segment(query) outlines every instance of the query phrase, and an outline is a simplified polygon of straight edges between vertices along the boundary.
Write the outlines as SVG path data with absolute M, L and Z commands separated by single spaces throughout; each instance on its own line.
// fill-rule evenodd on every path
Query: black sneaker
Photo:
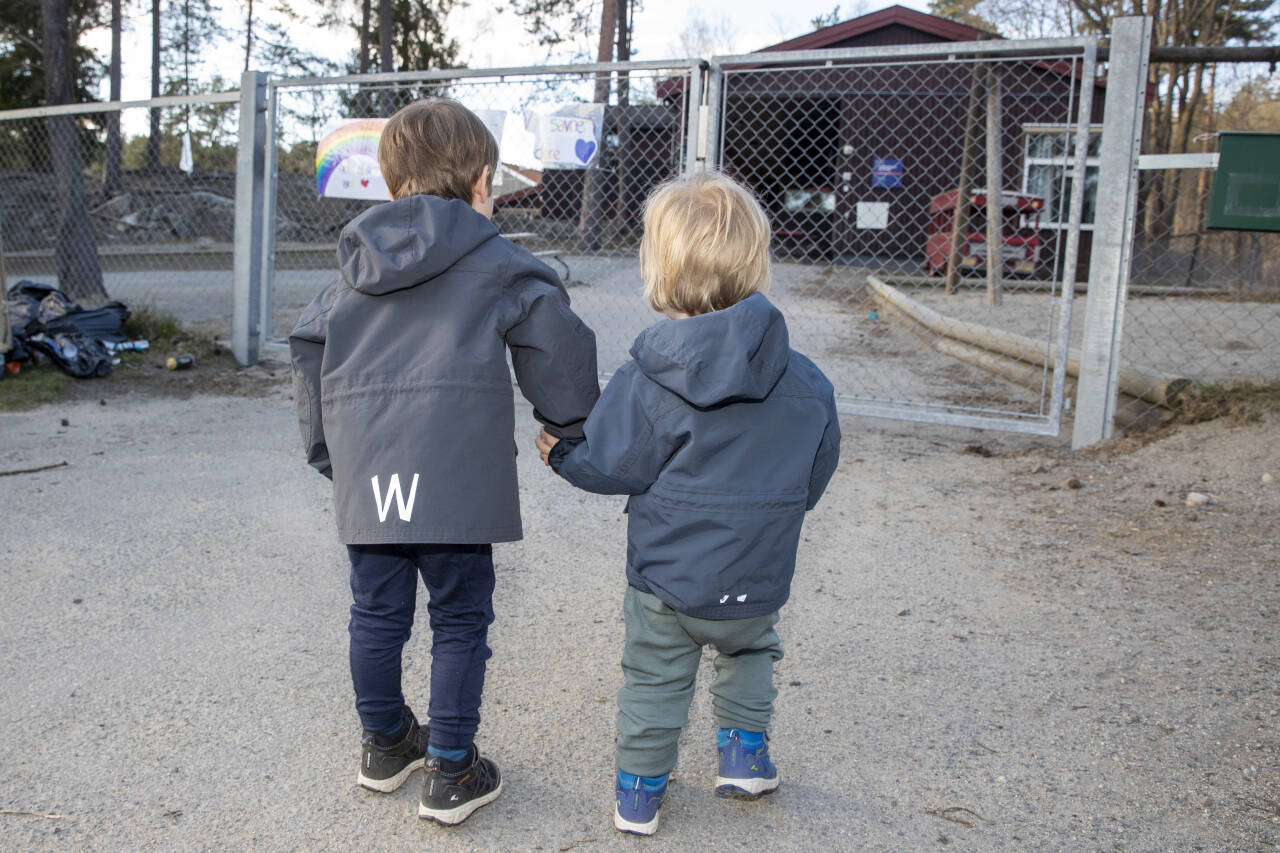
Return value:
M 453 763 L 436 756 L 429 756 L 425 766 L 426 770 L 418 817 L 449 825 L 460 824 L 480 807 L 495 800 L 502 791 L 500 771 L 492 760 L 480 756 L 475 746 L 470 745 L 466 759 L 457 770 L 445 770 L 444 765 Z
M 406 705 L 403 718 L 408 722 L 403 735 L 395 745 L 383 746 L 378 743 L 379 736 L 367 731 L 363 733 L 361 763 L 357 781 L 359 785 L 372 790 L 387 793 L 397 790 L 406 780 L 411 773 L 423 766 L 428 747 L 428 727 L 420 727 L 412 711 Z

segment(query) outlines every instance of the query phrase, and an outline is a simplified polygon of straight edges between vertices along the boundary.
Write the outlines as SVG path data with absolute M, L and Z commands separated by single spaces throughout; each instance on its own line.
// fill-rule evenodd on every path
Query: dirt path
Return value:
M 1149 444 L 1078 455 L 1045 440 L 846 419 L 843 461 L 827 496 L 807 521 L 793 597 L 783 613 L 774 750 L 786 781 L 776 795 L 756 804 L 725 802 L 712 797 L 711 714 L 704 689 L 695 702 L 660 834 L 645 848 L 731 850 L 767 839 L 776 850 L 1270 850 L 1280 843 L 1280 418 L 1261 426 L 1196 425 Z M 532 452 L 529 407 L 518 407 L 526 541 L 496 549 L 500 584 L 481 740 L 501 761 L 509 786 L 501 799 L 454 832 L 415 820 L 416 780 L 392 796 L 374 796 L 352 785 L 358 746 L 345 661 L 346 578 L 326 483 L 302 464 L 287 386 L 262 397 L 112 397 L 0 416 L 0 472 L 66 461 L 67 467 L 0 477 L 7 522 L 0 537 L 0 685 L 0 826 L 11 849 L 250 849 L 634 850 L 610 828 L 613 696 L 618 684 L 624 529 L 619 500 L 580 494 L 545 472 Z M 407 652 L 409 700 L 425 709 L 426 631 L 423 625 Z M 1208 493 L 1208 505 L 1187 508 L 1187 491 Z

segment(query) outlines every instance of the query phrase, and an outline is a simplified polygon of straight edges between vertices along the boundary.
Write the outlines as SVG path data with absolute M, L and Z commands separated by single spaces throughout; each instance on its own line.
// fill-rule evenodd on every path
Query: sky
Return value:
M 730 37 L 723 47 L 727 52 L 749 52 L 811 31 L 810 19 L 831 12 L 836 4 L 830 0 L 794 0 L 784 4 L 773 0 L 710 0 L 695 5 L 681 0 L 640 0 L 643 7 L 636 14 L 633 41 L 636 61 L 681 57 L 680 36 L 695 16 Z M 493 3 L 474 0 L 469 5 L 454 11 L 450 23 L 450 34 L 460 42 L 462 60 L 472 68 L 542 64 L 546 59 L 546 51 L 535 46 L 514 15 L 493 13 Z M 123 100 L 139 100 L 149 97 L 150 25 L 142 4 L 132 4 L 135 11 L 123 40 Z M 349 35 L 304 26 L 294 30 L 294 41 L 344 63 L 352 51 Z M 229 43 L 208 54 L 202 78 L 216 72 L 229 79 L 237 79 L 243 67 L 243 44 Z M 863 0 L 841 2 L 841 21 L 892 4 L 888 1 L 872 5 Z M 243 3 L 223 1 L 223 19 L 228 28 L 243 28 Z M 109 56 L 110 38 L 106 31 L 87 34 L 84 40 L 105 59 Z M 924 10 L 928 3 L 912 0 L 901 0 L 901 5 Z M 106 99 L 109 92 L 104 78 L 100 97 Z

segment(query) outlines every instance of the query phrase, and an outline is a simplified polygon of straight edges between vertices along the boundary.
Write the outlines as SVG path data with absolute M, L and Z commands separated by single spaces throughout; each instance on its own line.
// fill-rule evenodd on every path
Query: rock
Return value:
M 1265 485 L 1272 483 L 1274 478 L 1272 474 L 1268 472 L 1261 474 L 1261 483 Z
M 1064 481 L 1063 486 L 1065 488 L 1074 490 L 1082 488 L 1083 484 L 1079 479 L 1073 476 Z
M 1192 491 L 1188 493 L 1185 499 L 1186 506 L 1193 508 L 1205 506 L 1211 502 L 1210 496 L 1204 493 Z
M 1193 512 L 1189 513 L 1186 513 L 1184 517 L 1185 521 L 1193 522 L 1197 520 L 1198 518 L 1197 514 Z
M 1154 505 L 1157 507 L 1166 507 L 1166 501 L 1159 499 L 1154 500 Z

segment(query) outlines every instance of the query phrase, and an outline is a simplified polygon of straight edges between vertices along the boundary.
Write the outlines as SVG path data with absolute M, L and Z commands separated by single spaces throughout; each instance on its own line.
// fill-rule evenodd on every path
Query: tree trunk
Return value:
M 57 238 L 56 263 L 59 287 L 69 298 L 87 307 L 96 306 L 107 299 L 84 194 L 81 149 L 74 118 L 65 114 L 48 118 L 52 164 L 60 205 L 60 219 Z M 70 103 L 73 74 L 71 66 L 72 52 L 69 38 L 66 0 L 42 0 L 42 26 L 46 103 L 50 105 Z
M 161 57 L 161 0 L 152 0 L 151 15 L 152 37 L 151 66 L 151 98 L 160 97 Z M 161 116 L 159 108 L 151 108 L 150 113 L 150 124 L 146 158 L 146 167 L 149 172 L 160 168 Z
M 243 70 L 247 72 L 250 70 L 253 35 L 253 0 L 247 0 L 246 23 L 246 41 L 245 58 Z
M 584 175 L 580 213 L 578 243 L 578 251 L 597 251 L 601 245 L 605 211 L 604 192 L 607 182 L 599 172 L 605 157 L 603 147 L 606 137 L 603 126 L 600 130 L 601 149 L 597 151 L 593 162 Z M 617 0 L 603 0 L 597 58 L 597 62 L 604 63 L 612 61 L 617 27 Z M 610 72 L 597 72 L 594 103 L 605 104 L 605 124 L 608 117 L 608 103 L 611 85 Z
M 629 15 L 629 7 L 632 0 L 617 0 L 617 42 L 616 57 L 619 62 L 629 61 L 631 57 L 630 39 L 631 29 L 631 19 Z M 618 74 L 618 81 L 617 88 L 618 96 L 617 100 L 620 107 L 626 107 L 629 102 L 629 73 L 621 70 Z
M 380 60 L 380 69 L 384 72 L 394 71 L 393 48 L 393 0 L 379 0 Z M 393 88 L 384 88 L 381 93 L 381 115 L 385 117 L 393 113 L 394 93 Z
M 372 10 L 371 5 L 372 0 L 361 0 L 361 17 L 358 62 L 359 62 L 359 74 L 368 74 L 371 66 L 370 45 L 370 34 Z M 361 118 L 370 116 L 369 101 L 369 95 L 363 84 L 359 89 L 357 96 L 356 105 L 357 116 Z
M 121 190 L 121 167 L 122 145 L 120 130 L 120 112 L 116 110 L 108 114 L 103 184 L 104 193 L 108 198 L 115 195 Z M 109 100 L 118 102 L 121 98 L 121 33 L 122 25 L 121 0 L 111 0 L 111 34 L 110 89 Z

